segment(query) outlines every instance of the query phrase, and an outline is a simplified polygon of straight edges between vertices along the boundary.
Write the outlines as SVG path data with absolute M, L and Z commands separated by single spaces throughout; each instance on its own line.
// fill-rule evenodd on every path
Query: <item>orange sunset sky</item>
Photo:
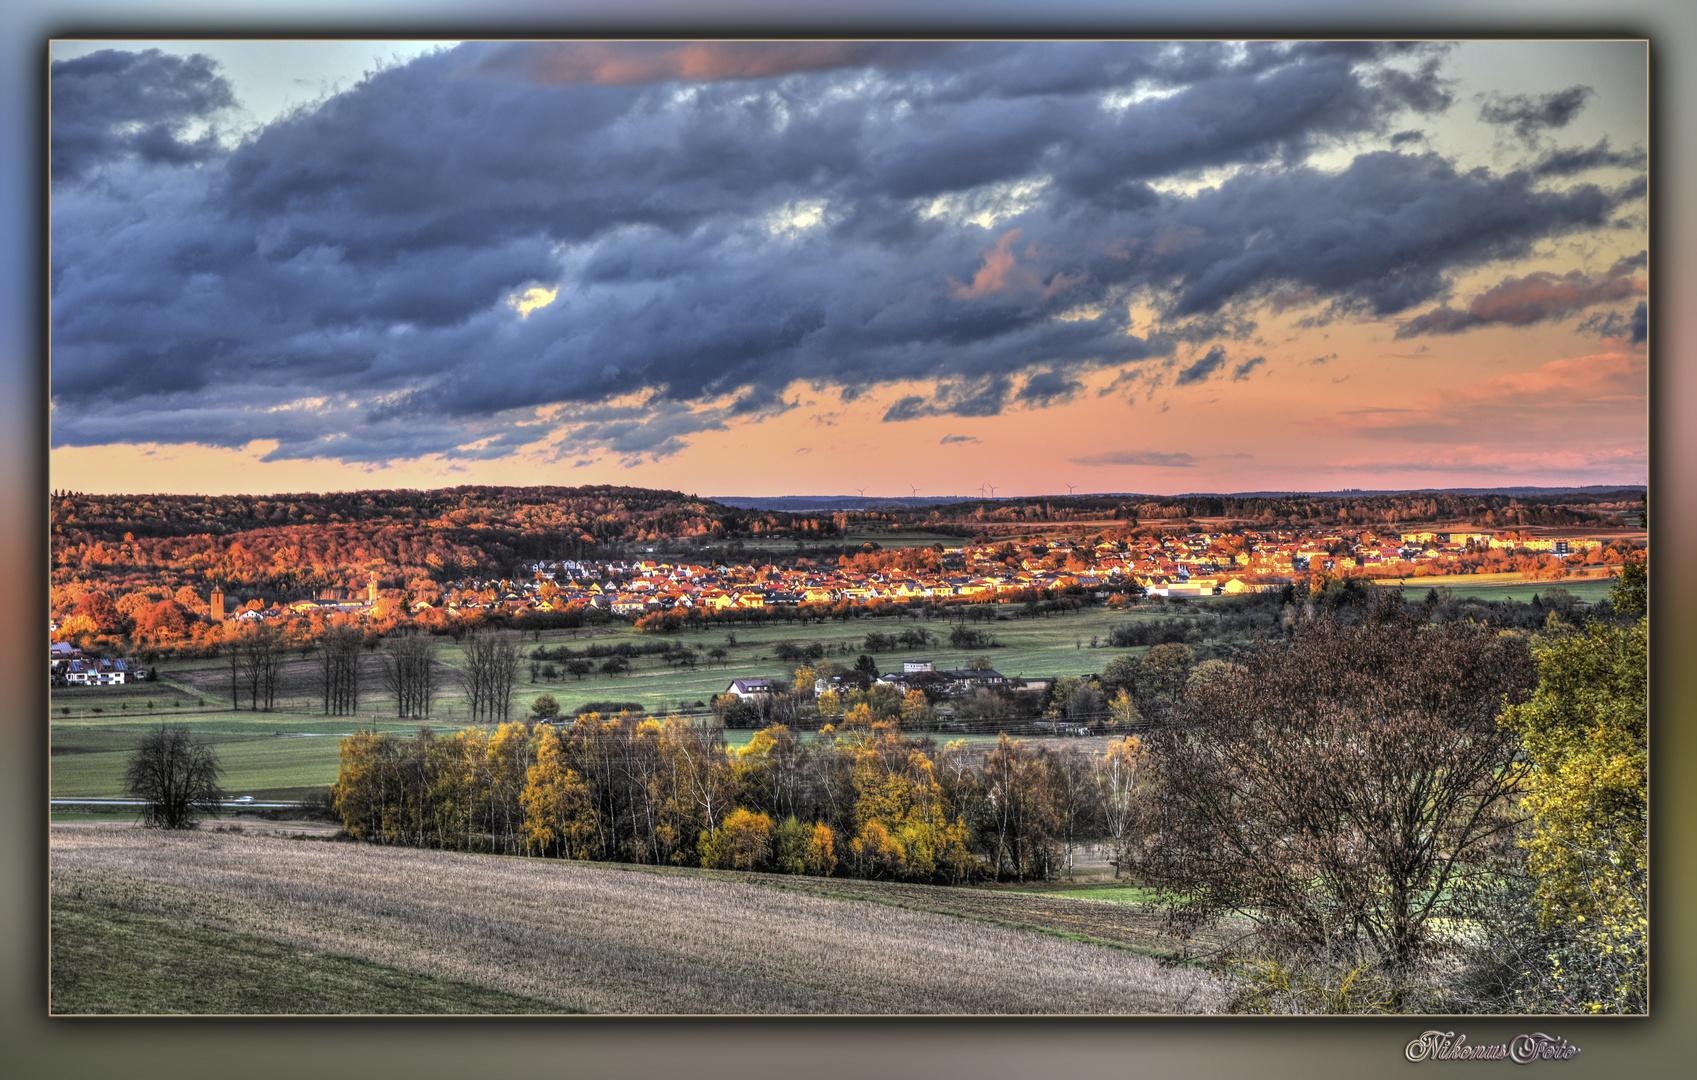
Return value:
M 1646 482 L 1647 142 L 1644 43 L 363 43 L 311 54 L 288 42 L 60 43 L 52 67 L 52 487 L 90 492 L 265 492 L 486 484 L 629 484 L 712 494 L 1024 495 L 1636 484 Z

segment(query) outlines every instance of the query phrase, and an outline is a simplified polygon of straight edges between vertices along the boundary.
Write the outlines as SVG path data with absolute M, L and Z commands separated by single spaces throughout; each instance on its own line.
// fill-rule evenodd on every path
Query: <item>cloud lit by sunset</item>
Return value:
M 909 493 L 1169 492 L 1644 483 L 1650 282 L 1644 43 L 658 42 L 470 43 L 422 53 L 231 137 L 247 74 L 209 56 L 134 43 L 55 54 L 52 85 L 52 485 L 86 491 L 269 491 L 489 483 L 630 484 L 710 494 Z

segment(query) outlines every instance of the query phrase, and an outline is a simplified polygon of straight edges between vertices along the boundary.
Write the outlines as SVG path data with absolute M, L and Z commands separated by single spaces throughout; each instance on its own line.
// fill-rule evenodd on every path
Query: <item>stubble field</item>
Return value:
M 1128 905 L 1054 897 L 700 872 L 491 857 L 211 832 L 168 834 L 125 826 L 58 826 L 51 830 L 51 889 L 59 932 L 52 943 L 53 1012 L 374 1012 L 386 998 L 366 985 L 417 979 L 444 1011 L 660 1014 L 1037 1014 L 1209 1013 L 1220 1009 L 1225 987 L 1198 968 L 1166 965 L 1135 950 L 1163 944 L 1154 917 Z M 292 956 L 304 982 L 335 991 L 243 1007 L 191 1001 L 147 984 L 125 944 L 173 934 L 262 971 Z M 107 971 L 132 973 L 116 997 L 100 990 Z M 224 972 L 202 972 L 200 979 L 243 985 Z

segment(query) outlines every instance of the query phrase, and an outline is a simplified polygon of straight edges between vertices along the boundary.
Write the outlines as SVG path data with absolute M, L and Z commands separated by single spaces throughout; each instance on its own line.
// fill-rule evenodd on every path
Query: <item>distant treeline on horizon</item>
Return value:
M 1564 495 L 1620 495 L 1646 492 L 1646 485 L 1591 485 L 1562 487 L 1527 486 L 1488 488 L 1348 489 L 1324 491 L 1274 490 L 1223 493 L 1215 492 L 1190 492 L 1167 495 L 1132 492 L 1091 492 L 1066 495 L 954 496 L 927 497 L 810 495 L 762 496 L 709 496 L 710 500 L 742 509 L 774 510 L 788 512 L 893 508 L 916 509 L 963 503 L 1014 503 L 1036 499 L 1050 501 L 1101 500 L 1160 500 L 1301 498 L 1339 498 L 1381 496 L 1447 495 L 1500 496 L 1507 498 L 1529 498 Z

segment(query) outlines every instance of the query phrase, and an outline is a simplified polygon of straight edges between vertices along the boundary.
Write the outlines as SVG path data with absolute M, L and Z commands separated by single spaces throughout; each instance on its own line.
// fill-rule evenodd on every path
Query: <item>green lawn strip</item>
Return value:
M 1158 904 L 1158 897 L 1155 890 L 1133 885 L 1085 885 L 1038 889 L 1011 889 L 1006 891 L 1027 895 L 1061 896 L 1066 898 L 1105 901 L 1122 904 L 1145 905 Z
M 1493 579 L 1476 575 L 1453 575 L 1449 576 L 1409 579 L 1396 584 L 1406 601 L 1418 603 L 1434 588 L 1448 588 L 1456 599 L 1472 598 L 1490 601 L 1508 601 L 1529 602 L 1534 595 L 1543 595 L 1553 588 L 1564 589 L 1583 602 L 1594 603 L 1607 598 L 1616 582 L 1606 578 L 1565 578 L 1531 582 L 1521 578 Z
M 484 1014 L 555 1013 L 568 1010 L 482 986 L 430 977 L 341 955 L 317 952 L 201 924 L 117 909 L 72 896 L 58 895 L 52 900 L 51 1011 L 55 1014 Z
M 259 794 L 284 789 L 326 787 L 335 782 L 339 767 L 339 739 L 329 734 L 318 737 L 296 737 L 267 734 L 234 734 L 201 732 L 216 750 L 223 773 L 220 786 L 233 795 Z M 122 798 L 131 748 L 144 729 L 138 729 L 126 739 L 112 739 L 112 749 L 90 752 L 53 754 L 50 769 L 51 798 Z M 69 746 L 75 739 L 67 733 L 64 745 Z M 60 733 L 54 730 L 55 745 L 59 745 Z M 94 743 L 107 741 L 102 735 Z

